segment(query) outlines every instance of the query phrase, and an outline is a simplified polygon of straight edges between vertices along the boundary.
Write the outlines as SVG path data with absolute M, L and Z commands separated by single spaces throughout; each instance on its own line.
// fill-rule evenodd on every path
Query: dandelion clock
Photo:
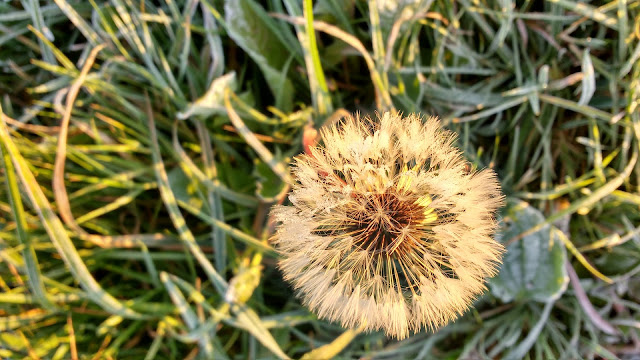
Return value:
M 382 330 L 389 336 L 401 339 L 424 328 L 433 330 L 460 316 L 485 288 L 485 279 L 496 274 L 504 248 L 491 237 L 497 225 L 494 215 L 503 202 L 498 180 L 492 170 L 469 171 L 470 166 L 455 146 L 455 134 L 443 129 L 435 117 L 424 120 L 418 115 L 405 116 L 387 111 L 376 119 L 349 117 L 322 131 L 322 142 L 294 160 L 293 169 L 296 181 L 289 198 L 292 206 L 277 206 L 272 210 L 278 225 L 273 241 L 282 256 L 279 265 L 286 280 L 290 281 L 304 303 L 321 318 L 338 322 L 346 328 L 359 327 L 369 330 Z

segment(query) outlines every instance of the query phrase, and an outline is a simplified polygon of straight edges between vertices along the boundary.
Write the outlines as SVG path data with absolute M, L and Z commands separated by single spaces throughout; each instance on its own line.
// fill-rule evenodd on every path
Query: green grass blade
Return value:
M 345 347 L 347 347 L 360 332 L 359 330 L 353 329 L 349 329 L 335 339 L 335 340 L 328 344 L 324 345 L 305 354 L 299 359 L 303 360 L 326 359 L 331 359 L 336 357 Z
M 525 339 L 521 342 L 514 348 L 510 352 L 505 355 L 503 359 L 508 360 L 515 360 L 524 358 L 534 344 L 538 339 L 539 335 L 546 323 L 550 315 L 552 309 L 554 305 L 555 301 L 550 301 L 546 303 L 542 313 L 533 327 L 529 331 Z
M 145 317 L 129 308 L 104 290 L 93 277 L 67 234 L 63 224 L 54 212 L 50 204 L 31 171 L 27 162 L 22 156 L 11 138 L 6 126 L 3 120 L 0 124 L 0 137 L 15 166 L 17 172 L 30 200 L 51 240 L 78 282 L 82 285 L 90 299 L 107 311 L 128 318 L 141 318 Z M 0 117 L 2 112 L 0 108 Z
M 181 316 L 189 329 L 193 330 L 200 326 L 200 322 L 195 314 L 180 291 L 169 278 L 168 274 L 164 272 L 160 272 L 160 278 L 175 305 L 176 305 Z M 203 332 L 198 340 L 199 345 L 205 358 L 213 358 L 213 354 L 214 352 L 210 337 L 209 337 L 207 332 Z
M 632 172 L 638 159 L 638 151 L 634 149 L 632 157 L 623 172 L 587 196 L 579 200 L 575 201 L 565 209 L 559 211 L 547 217 L 545 221 L 527 230 L 514 238 L 507 241 L 508 244 L 530 234 L 532 234 L 538 231 L 544 227 L 568 215 L 579 211 L 585 215 L 597 202 L 617 189 Z
M 0 145 L 0 164 L 4 170 L 6 186 L 7 185 L 9 201 L 16 226 L 16 235 L 23 247 L 22 254 L 24 259 L 29 287 L 35 299 L 46 309 L 53 309 L 54 307 L 47 297 L 47 292 L 44 286 L 36 253 L 31 243 L 31 239 L 27 233 L 27 223 L 25 217 L 25 213 L 20 194 L 13 164 L 8 153 L 4 150 L 2 145 Z
M 161 155 L 153 114 L 147 98 L 147 114 L 151 140 L 151 146 L 154 168 L 161 196 L 167 210 L 176 229 L 185 245 L 200 264 L 220 294 L 225 295 L 228 284 L 215 269 L 195 240 L 195 238 L 189 228 L 187 227 L 186 222 L 180 211 L 179 207 L 170 185 L 169 181 Z
M 70 3 L 65 0 L 54 0 L 58 6 L 75 26 L 91 44 L 93 46 L 97 46 L 100 41 L 100 37 L 78 12 L 74 8 Z

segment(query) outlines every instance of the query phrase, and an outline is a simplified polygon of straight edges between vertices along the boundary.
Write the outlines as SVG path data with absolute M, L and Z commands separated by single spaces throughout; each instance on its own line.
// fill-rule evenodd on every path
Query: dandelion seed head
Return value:
M 492 170 L 471 172 L 460 151 L 453 144 L 456 135 L 443 129 L 435 117 L 424 121 L 417 115 L 402 116 L 388 111 L 375 119 L 350 117 L 322 132 L 323 145 L 309 147 L 309 153 L 295 158 L 293 171 L 297 181 L 289 198 L 293 206 L 274 206 L 273 213 L 278 225 L 273 241 L 282 255 L 279 265 L 286 280 L 290 281 L 304 303 L 321 318 L 339 322 L 346 327 L 362 326 L 368 330 L 383 330 L 387 335 L 401 339 L 424 328 L 433 330 L 457 318 L 485 288 L 485 279 L 496 274 L 504 248 L 491 237 L 496 227 L 494 215 L 503 202 L 498 180 Z

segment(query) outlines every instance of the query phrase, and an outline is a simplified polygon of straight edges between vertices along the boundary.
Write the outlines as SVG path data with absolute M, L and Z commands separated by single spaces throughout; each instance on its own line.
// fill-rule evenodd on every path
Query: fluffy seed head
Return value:
M 305 304 L 321 318 L 339 322 L 345 327 L 363 326 L 366 330 L 383 329 L 387 335 L 401 339 L 425 327 L 433 330 L 458 317 L 485 288 L 485 278 L 495 275 L 504 248 L 491 237 L 497 225 L 493 215 L 503 202 L 499 184 L 492 170 L 473 171 L 453 143 L 456 135 L 441 128 L 438 119 L 430 118 L 425 122 L 417 115 L 404 116 L 387 112 L 375 119 L 350 117 L 322 132 L 323 146 L 309 147 L 309 154 L 297 156 L 293 170 L 297 180 L 289 198 L 293 206 L 278 206 L 272 210 L 279 225 L 273 240 L 283 258 L 279 264 L 285 278 L 292 283 Z

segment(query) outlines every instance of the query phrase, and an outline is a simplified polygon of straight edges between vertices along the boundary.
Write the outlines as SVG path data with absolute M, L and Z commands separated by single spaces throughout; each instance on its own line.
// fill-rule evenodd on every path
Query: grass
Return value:
M 640 1 L 631 0 L 601 1 L 415 1 L 403 8 L 394 1 L 199 0 L 144 2 L 125 0 L 57 1 L 5 1 L 0 3 L 0 321 L 0 358 L 85 359 L 301 358 L 428 359 L 628 359 L 640 353 L 639 329 L 640 305 L 640 162 Z M 371 113 L 391 109 L 435 115 L 459 135 L 458 144 L 476 167 L 491 167 L 498 173 L 509 203 L 502 213 L 503 226 L 498 238 L 509 247 L 501 274 L 489 282 L 489 289 L 462 318 L 437 332 L 423 332 L 399 342 L 318 320 L 299 303 L 275 266 L 278 258 L 270 243 L 269 206 L 284 202 L 290 185 L 289 160 L 303 150 L 303 134 L 349 112 Z

